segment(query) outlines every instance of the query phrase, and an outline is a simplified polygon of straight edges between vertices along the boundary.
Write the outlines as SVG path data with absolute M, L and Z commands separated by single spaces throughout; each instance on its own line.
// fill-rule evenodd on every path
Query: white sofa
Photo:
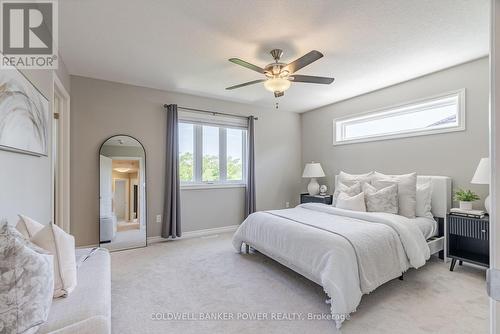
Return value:
M 77 286 L 73 292 L 66 298 L 57 298 L 53 300 L 48 320 L 40 329 L 37 333 L 78 334 L 107 334 L 111 333 L 111 279 L 110 256 L 109 252 L 105 249 L 100 248 L 95 252 L 85 261 L 80 263 L 77 273 Z M 90 249 L 77 249 L 76 252 L 77 259 L 81 258 L 90 252 Z

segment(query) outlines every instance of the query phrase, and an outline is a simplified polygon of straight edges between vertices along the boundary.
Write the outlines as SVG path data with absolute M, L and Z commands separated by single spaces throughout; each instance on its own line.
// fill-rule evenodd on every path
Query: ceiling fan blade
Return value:
M 292 75 L 291 78 L 293 78 L 293 82 L 313 83 L 318 84 L 330 84 L 336 79 L 332 78 L 315 76 L 301 75 Z
M 265 81 L 267 80 L 265 79 L 259 79 L 261 80 L 256 80 L 240 84 L 225 88 L 227 89 L 225 90 L 230 90 L 246 86 L 251 85 Z
M 266 71 L 262 68 L 247 62 L 238 58 L 230 58 L 229 61 L 236 64 L 247 68 L 260 73 L 264 74 L 265 72 Z
M 288 64 L 285 68 L 287 70 L 291 73 L 293 73 L 308 65 L 317 60 L 323 57 L 323 55 L 320 51 L 313 50 L 303 56 Z
M 284 96 L 284 92 L 274 92 L 275 99 L 276 98 L 283 96 Z

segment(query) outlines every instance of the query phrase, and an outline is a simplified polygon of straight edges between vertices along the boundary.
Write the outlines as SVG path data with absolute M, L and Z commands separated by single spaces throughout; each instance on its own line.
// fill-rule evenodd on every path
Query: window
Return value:
M 179 173 L 181 182 L 194 182 L 194 128 L 193 124 L 179 123 Z
M 187 186 L 191 185 L 195 186 L 199 185 L 242 184 L 244 183 L 246 156 L 246 139 L 247 133 L 246 129 L 226 125 L 191 122 L 188 120 L 181 120 L 179 123 L 179 172 L 182 185 Z
M 460 90 L 390 108 L 383 109 L 368 113 L 334 120 L 334 145 L 362 142 L 395 138 L 409 137 L 454 131 L 460 131 L 465 129 L 465 89 Z
M 218 127 L 210 126 L 202 125 L 202 153 L 203 151 L 202 160 L 202 181 L 207 182 L 220 181 L 220 161 L 219 140 L 220 132 Z
M 229 129 L 228 127 L 227 132 L 226 141 L 227 153 L 227 180 L 232 181 L 237 181 L 243 179 L 243 152 L 244 138 L 246 134 L 244 130 L 240 129 Z

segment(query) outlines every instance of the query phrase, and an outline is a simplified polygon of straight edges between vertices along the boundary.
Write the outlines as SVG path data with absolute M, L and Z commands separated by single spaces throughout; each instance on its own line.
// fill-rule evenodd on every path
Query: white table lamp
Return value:
M 485 184 L 489 185 L 490 183 L 490 159 L 488 158 L 482 158 L 479 163 L 477 167 L 474 175 L 471 181 L 472 184 Z M 485 207 L 487 212 L 489 212 L 490 208 L 490 196 L 488 195 L 485 200 Z
M 307 188 L 310 195 L 315 195 L 319 194 L 319 190 L 320 186 L 316 179 L 318 177 L 324 177 L 325 175 L 320 163 L 316 163 L 312 162 L 311 163 L 307 163 L 304 169 L 302 177 L 305 178 L 311 178 L 310 183 L 309 183 Z

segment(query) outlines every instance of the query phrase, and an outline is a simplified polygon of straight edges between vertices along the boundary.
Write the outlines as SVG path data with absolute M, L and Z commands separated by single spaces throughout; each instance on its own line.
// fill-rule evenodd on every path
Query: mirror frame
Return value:
M 144 184 L 145 190 L 144 194 L 146 214 L 145 219 L 146 228 L 145 235 L 145 246 L 140 246 L 120 249 L 114 250 L 107 250 L 110 252 L 120 251 L 133 249 L 144 248 L 148 246 L 148 238 L 147 234 L 148 230 L 148 218 L 149 212 L 148 208 L 147 183 L 147 155 L 146 150 L 142 142 L 133 136 L 126 134 L 116 134 L 106 138 L 99 147 L 98 154 L 98 159 L 101 154 L 101 150 L 107 141 L 113 138 L 122 136 L 131 138 L 138 142 L 141 146 L 143 150 L 144 154 Z M 98 216 L 99 236 L 98 243 L 98 247 L 101 247 L 100 209 L 100 185 L 101 171 L 99 158 L 97 162 L 99 172 L 98 179 L 98 187 L 99 191 L 98 200 L 98 207 L 99 211 Z

